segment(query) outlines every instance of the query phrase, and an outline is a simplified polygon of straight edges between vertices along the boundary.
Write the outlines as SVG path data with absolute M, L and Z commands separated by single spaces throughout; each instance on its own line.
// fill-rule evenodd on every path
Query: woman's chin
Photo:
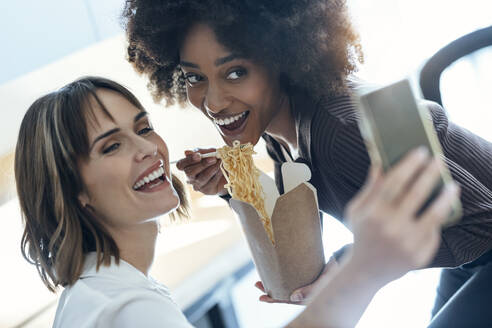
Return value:
M 175 197 L 170 197 L 164 201 L 163 201 L 161 209 L 163 211 L 158 215 L 165 215 L 173 213 L 179 207 L 180 203 L 180 201 L 178 196 L 176 193 L 172 195 Z
M 241 136 L 233 138 L 226 136 L 222 136 L 223 139 L 226 144 L 231 147 L 233 146 L 233 142 L 237 140 L 239 140 L 241 144 L 251 143 L 253 146 L 257 144 L 261 136 L 257 136 L 241 135 Z
M 175 191 L 175 199 L 176 199 L 174 207 L 167 213 L 169 214 L 173 212 L 178 209 L 178 208 L 180 205 L 180 201 L 179 197 Z
M 178 208 L 180 204 L 180 200 L 176 192 L 173 192 L 162 199 L 162 198 L 157 201 L 155 201 L 151 204 L 147 203 L 146 209 L 142 209 L 142 213 L 147 211 L 147 215 L 145 215 L 146 220 L 144 221 L 151 220 L 157 217 L 163 216 L 169 214 L 173 212 Z

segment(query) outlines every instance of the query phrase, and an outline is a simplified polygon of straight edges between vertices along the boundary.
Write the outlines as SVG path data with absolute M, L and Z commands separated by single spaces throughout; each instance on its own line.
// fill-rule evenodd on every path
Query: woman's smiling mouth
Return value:
M 248 111 L 241 112 L 242 113 L 224 118 L 213 118 L 213 122 L 217 125 L 223 134 L 229 136 L 235 136 L 241 133 L 244 128 L 246 122 L 250 112 Z
M 152 192 L 160 190 L 170 184 L 165 174 L 165 171 L 163 165 L 163 161 L 161 160 L 152 166 L 146 171 L 144 176 L 141 175 L 140 179 L 134 184 L 133 189 L 140 192 Z

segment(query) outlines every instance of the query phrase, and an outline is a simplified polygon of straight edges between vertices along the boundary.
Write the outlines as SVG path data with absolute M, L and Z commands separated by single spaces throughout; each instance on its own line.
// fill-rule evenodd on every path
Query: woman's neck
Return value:
M 274 138 L 280 143 L 284 146 L 293 154 L 297 153 L 298 146 L 297 139 L 297 132 L 294 118 L 291 111 L 289 98 L 285 96 L 280 103 L 280 108 L 276 115 L 272 118 L 271 122 L 265 131 Z
M 153 263 L 155 252 L 155 247 L 158 231 L 158 221 L 153 221 L 134 226 L 111 231 L 111 233 L 119 249 L 121 259 L 129 263 L 147 276 Z

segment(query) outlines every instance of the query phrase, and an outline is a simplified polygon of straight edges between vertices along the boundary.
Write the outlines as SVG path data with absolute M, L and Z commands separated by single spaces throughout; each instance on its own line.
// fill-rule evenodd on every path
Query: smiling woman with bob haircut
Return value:
M 61 295 L 53 327 L 191 327 L 173 300 L 167 288 L 148 276 L 154 257 L 160 215 L 165 214 L 187 216 L 187 201 L 182 184 L 170 172 L 168 147 L 165 142 L 153 129 L 147 113 L 137 99 L 123 86 L 104 78 L 86 77 L 73 82 L 58 90 L 38 99 L 30 106 L 21 124 L 15 155 L 15 174 L 19 199 L 25 225 L 22 241 L 22 251 L 25 258 L 37 268 L 42 280 L 49 290 L 54 291 L 60 286 L 65 288 Z M 287 327 L 349 327 L 355 325 L 378 288 L 409 271 L 427 264 L 437 249 L 440 227 L 458 194 L 456 186 L 446 189 L 428 209 L 417 218 L 416 213 L 432 189 L 432 182 L 439 176 L 438 161 L 430 161 L 425 151 L 416 150 L 385 176 L 375 167 L 362 190 L 350 203 L 346 215 L 354 231 L 354 246 L 337 269 L 322 278 L 312 303 Z M 393 191 L 394 199 L 387 198 L 389 188 Z
M 33 102 L 23 119 L 16 148 L 15 169 L 17 188 L 25 225 L 22 241 L 22 251 L 25 258 L 36 266 L 45 285 L 53 292 L 57 286 L 72 287 L 63 294 L 60 303 L 71 302 L 69 295 L 96 302 L 98 295 L 91 292 L 95 285 L 105 283 L 101 290 L 114 296 L 128 288 L 126 298 L 118 297 L 114 301 L 124 302 L 133 299 L 156 297 L 167 306 L 161 310 L 169 316 L 178 315 L 178 322 L 185 319 L 171 300 L 167 289 L 146 277 L 153 261 L 159 216 L 168 213 L 172 216 L 186 216 L 188 205 L 184 187 L 170 172 L 167 145 L 153 129 L 146 111 L 137 99 L 124 87 L 106 78 L 82 78 Z M 86 311 L 91 306 L 78 303 L 79 308 L 59 307 L 54 327 L 81 326 L 75 323 L 92 320 Z M 138 295 L 139 288 L 157 288 L 153 295 Z M 118 263 L 120 268 L 117 275 L 113 269 Z M 99 299 L 99 309 L 103 309 L 103 300 Z

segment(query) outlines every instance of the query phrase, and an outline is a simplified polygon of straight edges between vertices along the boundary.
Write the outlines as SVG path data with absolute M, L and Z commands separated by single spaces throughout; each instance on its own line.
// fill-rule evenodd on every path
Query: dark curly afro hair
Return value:
M 179 66 L 179 49 L 190 27 L 195 23 L 203 23 L 209 25 L 214 31 L 219 42 L 231 51 L 262 65 L 278 76 L 284 86 L 298 88 L 309 91 L 316 100 L 319 96 L 337 94 L 345 88 L 347 76 L 356 70 L 358 62 L 362 62 L 363 58 L 358 35 L 353 29 L 351 25 L 345 0 L 177 0 L 173 1 L 155 0 L 127 0 L 122 16 L 128 39 L 128 60 L 140 74 L 148 75 L 149 81 L 148 87 L 157 103 L 165 99 L 167 106 L 176 103 L 183 104 L 186 100 L 186 88 L 184 76 Z

